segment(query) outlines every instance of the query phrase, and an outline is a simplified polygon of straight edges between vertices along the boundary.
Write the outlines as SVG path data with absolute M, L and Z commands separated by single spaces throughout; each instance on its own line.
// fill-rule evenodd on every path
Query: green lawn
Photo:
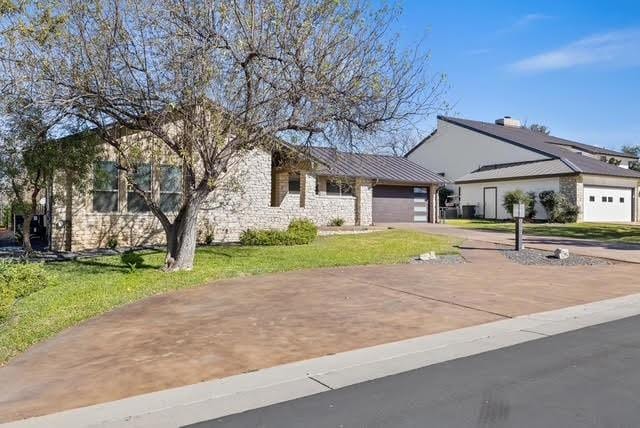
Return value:
M 640 226 L 619 224 L 592 223 L 553 224 L 537 223 L 525 224 L 524 233 L 536 236 L 551 236 L 598 240 L 602 241 L 640 244 Z M 447 220 L 446 224 L 457 227 L 471 229 L 501 232 L 514 232 L 514 222 L 500 222 L 485 220 Z
M 0 327 L 0 364 L 4 362 L 30 346 L 54 335 L 64 329 L 119 306 L 159 293 L 202 285 L 218 279 L 274 272 L 281 272 L 309 268 L 353 265 L 406 263 L 411 257 L 427 251 L 435 251 L 440 254 L 454 254 L 459 251 L 453 246 L 459 242 L 448 238 L 407 231 L 394 230 L 364 234 L 321 237 L 310 245 L 283 247 L 255 247 L 223 246 L 202 248 L 197 251 L 196 266 L 192 272 L 164 273 L 159 270 L 163 263 L 164 254 L 157 252 L 144 254 L 144 264 L 132 272 L 115 256 L 73 262 L 53 263 L 45 266 L 56 278 L 56 285 L 37 292 L 17 302 L 13 309 L 13 316 Z

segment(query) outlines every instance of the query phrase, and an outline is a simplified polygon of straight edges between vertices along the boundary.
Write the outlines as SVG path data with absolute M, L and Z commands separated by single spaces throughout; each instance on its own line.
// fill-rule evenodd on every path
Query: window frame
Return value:
M 288 193 L 293 194 L 300 194 L 301 190 L 301 177 L 299 173 L 289 173 L 288 176 Z M 294 185 L 294 189 L 292 189 L 292 183 L 296 183 L 297 181 L 297 189 L 295 189 L 296 186 Z
M 94 167 L 94 171 L 92 207 L 92 211 L 98 213 L 114 213 L 119 212 L 120 206 L 120 200 L 119 196 L 120 188 L 120 181 L 119 170 L 117 164 L 117 162 L 108 160 L 99 160 Z M 97 178 L 96 169 L 106 164 L 112 165 L 114 170 L 111 172 L 116 175 L 110 178 L 110 182 L 114 183 L 110 189 L 104 188 L 97 188 Z M 106 210 L 96 209 L 96 200 L 99 194 L 106 194 L 115 195 L 115 205 L 114 209 Z M 103 172 L 106 169 L 102 168 Z
M 127 186 L 127 192 L 126 203 L 128 213 L 142 214 L 146 214 L 150 212 L 150 209 L 141 195 L 139 195 L 132 183 L 128 181 Z M 136 171 L 131 174 L 133 179 L 136 180 L 141 177 L 136 176 L 139 172 L 140 167 L 148 167 L 148 190 L 143 191 L 148 197 L 152 197 L 153 193 L 153 181 L 154 177 L 153 170 L 153 163 L 141 163 L 135 166 Z M 132 209 L 134 199 L 139 199 L 141 203 L 141 208 Z
M 159 205 L 163 211 L 170 213 L 178 212 L 180 208 L 182 203 L 183 187 L 183 171 L 181 167 L 177 165 L 169 164 L 162 164 L 158 166 L 158 174 L 157 181 L 158 179 L 159 199 Z M 178 176 L 180 180 L 178 188 L 179 188 L 179 191 L 173 190 L 163 190 L 163 169 L 174 169 L 179 172 Z M 178 196 L 178 201 L 174 210 L 166 210 L 163 206 L 163 196 Z
M 348 183 L 337 180 L 327 179 L 326 182 L 326 195 L 333 197 L 354 197 L 354 190 L 352 185 Z M 331 185 L 338 189 L 338 192 L 330 191 Z

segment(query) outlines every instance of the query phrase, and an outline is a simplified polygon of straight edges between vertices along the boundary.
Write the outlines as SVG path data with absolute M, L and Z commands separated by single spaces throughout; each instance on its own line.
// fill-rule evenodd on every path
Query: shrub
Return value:
M 276 230 L 255 230 L 251 229 L 243 231 L 240 237 L 240 241 L 243 245 L 252 246 L 296 245 L 300 245 L 307 244 L 313 241 L 317 235 L 317 228 L 315 224 L 309 220 L 303 219 L 298 219 L 292 221 L 286 231 Z
M 502 205 L 507 212 L 512 216 L 514 205 L 520 203 L 525 204 L 525 218 L 530 220 L 534 218 L 536 213 L 535 208 L 535 193 L 531 192 L 526 193 L 523 191 L 519 189 L 505 193 L 503 199 L 503 203 Z
M 551 222 L 563 223 L 576 222 L 579 212 L 579 207 L 571 202 L 562 194 L 551 191 L 544 191 L 539 193 L 539 199 L 544 208 L 547 213 L 548 219 Z
M 0 287 L 0 322 L 6 320 L 9 316 L 11 312 L 13 305 L 15 301 L 15 295 L 12 290 L 6 287 Z
M 117 238 L 112 236 L 112 237 L 109 238 L 107 242 L 107 247 L 112 250 L 118 247 L 118 242 Z
M 296 244 L 307 244 L 311 242 L 316 238 L 318 230 L 316 225 L 311 221 L 307 219 L 297 219 L 292 221 L 288 227 L 287 232 L 292 237 Z
M 37 263 L 20 263 L 0 262 L 0 321 L 7 319 L 16 300 L 27 296 L 53 284 L 53 280 L 44 268 L 43 264 Z
M 345 224 L 345 220 L 341 218 L 335 218 L 331 220 L 330 219 L 329 226 L 333 226 L 338 227 L 342 226 Z
M 41 263 L 16 263 L 2 262 L 0 265 L 0 287 L 8 289 L 12 291 L 15 298 L 20 298 L 25 297 L 50 285 L 52 281 Z

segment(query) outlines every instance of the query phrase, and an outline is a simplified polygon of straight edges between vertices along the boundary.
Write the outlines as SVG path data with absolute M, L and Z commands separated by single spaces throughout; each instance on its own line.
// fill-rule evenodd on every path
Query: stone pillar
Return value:
M 355 224 L 361 226 L 368 226 L 372 224 L 372 188 L 370 180 L 356 179 L 355 184 Z
M 308 177 L 307 173 L 301 170 L 299 174 L 300 178 L 300 184 L 299 201 L 299 205 L 301 208 L 305 208 L 306 204 L 306 200 L 308 191 L 307 187 Z
M 429 204 L 428 208 L 429 212 L 428 223 L 437 223 L 439 216 L 439 205 L 438 190 L 439 186 L 436 184 L 432 184 L 434 185 L 429 186 L 429 199 L 428 204 Z
M 582 176 L 572 175 L 574 176 L 563 176 L 559 178 L 559 193 L 566 197 L 570 202 L 580 207 L 577 220 L 579 222 L 583 221 L 584 216 L 583 211 L 584 203 L 583 199 L 584 195 L 583 188 L 583 181 Z
M 285 197 L 288 192 L 288 172 L 284 171 L 276 171 L 273 175 L 273 185 L 272 206 L 276 207 L 280 206 Z

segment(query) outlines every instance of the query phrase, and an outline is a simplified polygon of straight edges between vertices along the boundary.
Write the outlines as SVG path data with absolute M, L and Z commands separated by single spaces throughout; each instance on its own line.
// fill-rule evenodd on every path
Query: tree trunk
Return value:
M 24 214 L 23 222 L 22 241 L 22 245 L 26 253 L 29 254 L 33 251 L 30 240 L 30 230 L 33 216 L 32 212 Z
M 197 235 L 197 217 L 200 205 L 198 201 L 189 201 L 182 209 L 171 226 L 166 230 L 167 246 L 167 252 L 165 266 L 165 271 L 192 270 L 194 263 Z

